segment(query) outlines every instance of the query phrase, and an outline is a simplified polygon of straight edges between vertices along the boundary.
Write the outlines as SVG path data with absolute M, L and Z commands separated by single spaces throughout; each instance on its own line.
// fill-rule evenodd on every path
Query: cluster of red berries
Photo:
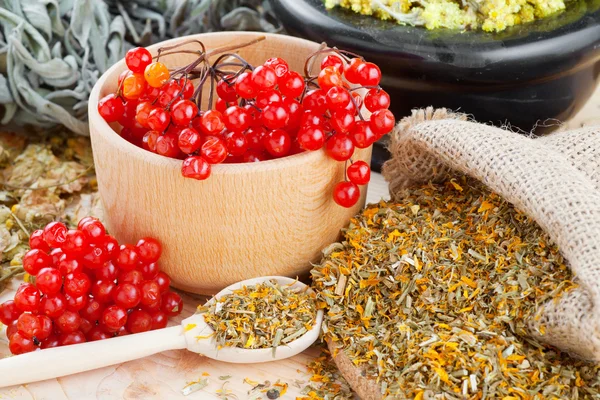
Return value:
M 169 157 L 182 159 L 182 176 L 202 180 L 210 176 L 211 164 L 253 162 L 283 157 L 305 151 L 314 151 L 323 148 L 332 159 L 344 162 L 350 161 L 346 174 L 347 180 L 336 185 L 333 195 L 335 201 L 343 207 L 352 207 L 360 198 L 360 186 L 370 181 L 370 167 L 362 161 L 352 162 L 351 158 L 355 148 L 366 148 L 392 130 L 395 122 L 393 114 L 389 111 L 390 97 L 379 85 L 381 73 L 377 66 L 358 57 L 348 58 L 346 52 L 330 49 L 325 51 L 335 52 L 322 59 L 318 76 L 309 76 L 305 67 L 305 77 L 290 69 L 286 61 L 277 57 L 268 59 L 263 65 L 253 67 L 238 56 L 234 56 L 239 63 L 218 63 L 231 54 L 222 55 L 212 66 L 207 63 L 194 75 L 198 62 L 172 72 L 162 63 L 154 60 L 147 49 L 138 47 L 129 51 L 125 59 L 128 69 L 120 77 L 117 93 L 105 96 L 99 103 L 99 113 L 107 122 L 119 122 L 122 126 L 121 135 L 127 140 L 147 150 Z M 208 78 L 211 83 L 211 105 L 213 86 L 216 82 L 217 99 L 214 109 L 203 111 L 198 106 L 203 84 Z M 372 113 L 369 120 L 365 120 L 361 113 L 363 106 Z M 201 79 L 196 89 L 191 81 L 192 78 Z M 312 54 L 309 60 L 322 52 Z M 240 68 L 231 72 L 231 66 Z M 358 89 L 363 89 L 364 97 Z
M 98 340 L 166 327 L 168 317 L 179 315 L 182 310 L 182 299 L 178 294 L 169 291 L 170 278 L 158 268 L 157 263 L 162 251 L 160 243 L 152 238 L 143 238 L 134 246 L 129 244 L 119 245 L 115 238 L 107 234 L 101 222 L 93 217 L 86 217 L 79 222 L 77 229 L 68 229 L 62 222 L 52 222 L 43 229 L 32 233 L 29 240 L 31 249 L 23 256 L 23 267 L 31 277 L 35 277 L 34 283 L 21 283 L 13 299 L 0 304 L 0 322 L 6 325 L 10 351 L 14 354 L 26 353 L 34 350 Z

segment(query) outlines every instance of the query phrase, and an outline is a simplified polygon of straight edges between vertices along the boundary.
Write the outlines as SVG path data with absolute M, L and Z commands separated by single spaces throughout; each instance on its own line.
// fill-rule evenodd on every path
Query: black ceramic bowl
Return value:
M 428 106 L 446 107 L 472 114 L 478 121 L 510 125 L 528 132 L 535 128 L 535 133 L 543 133 L 548 122 L 564 121 L 576 113 L 593 93 L 600 73 L 600 0 L 580 0 L 572 4 L 565 12 L 527 24 L 513 27 L 503 32 L 494 34 L 479 31 L 463 32 L 448 30 L 427 30 L 423 28 L 404 26 L 353 13 L 342 9 L 325 10 L 322 0 L 271 0 L 272 8 L 289 33 L 316 41 L 325 41 L 329 45 L 356 52 L 379 65 L 383 73 L 382 86 L 392 95 L 392 109 L 397 117 L 409 115 L 411 109 Z M 386 156 L 379 149 L 377 165 Z

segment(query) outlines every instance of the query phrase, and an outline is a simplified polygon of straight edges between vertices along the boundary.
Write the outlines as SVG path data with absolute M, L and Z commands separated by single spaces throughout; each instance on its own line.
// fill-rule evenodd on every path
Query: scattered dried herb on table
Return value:
M 347 400 L 354 399 L 355 397 L 349 385 L 340 373 L 334 363 L 328 350 L 324 347 L 320 355 L 307 365 L 308 372 L 312 373 L 309 384 L 304 387 L 302 391 L 303 396 L 296 399 L 298 400 L 311 400 L 315 399 L 330 400 Z
M 226 346 L 255 349 L 273 348 L 273 353 L 278 346 L 286 344 L 298 338 L 312 328 L 316 317 L 316 312 L 315 294 L 304 289 L 299 290 L 288 286 L 279 285 L 274 279 L 252 286 L 246 286 L 222 297 L 207 306 L 199 307 L 199 312 L 203 313 L 206 323 L 213 328 L 216 342 L 219 348 Z
M 318 293 L 318 306 L 326 309 L 323 329 L 325 338 L 344 351 L 346 356 L 369 377 L 377 380 L 385 399 L 402 398 L 491 399 L 600 398 L 599 366 L 572 359 L 527 337 L 527 322 L 535 317 L 540 305 L 577 286 L 559 251 L 536 224 L 497 195 L 472 182 L 454 181 L 441 185 L 429 185 L 407 191 L 402 203 L 372 205 L 355 218 L 344 232 L 344 241 L 329 246 L 321 263 L 312 270 L 313 284 Z
M 84 216 L 90 215 L 101 217 L 102 213 L 93 168 L 92 154 L 89 139 L 77 136 L 63 128 L 47 132 L 35 132 L 29 135 L 6 132 L 0 132 L 0 167 L 2 171 L 0 177 L 0 290 L 13 277 L 23 272 L 21 258 L 29 248 L 29 233 L 53 220 L 60 220 L 73 226 Z

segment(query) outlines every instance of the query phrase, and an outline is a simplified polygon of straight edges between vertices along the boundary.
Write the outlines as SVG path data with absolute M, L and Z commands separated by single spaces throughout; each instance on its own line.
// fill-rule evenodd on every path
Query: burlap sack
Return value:
M 392 134 L 390 149 L 392 157 L 383 167 L 383 175 L 389 183 L 392 198 L 403 189 L 414 184 L 445 179 L 450 174 L 462 173 L 478 179 L 534 219 L 546 230 L 562 251 L 581 286 L 544 305 L 538 318 L 528 322 L 532 335 L 545 342 L 577 356 L 594 361 L 600 361 L 600 126 L 556 133 L 540 138 L 532 138 L 498 128 L 467 121 L 466 116 L 429 108 L 425 110 L 414 111 L 412 116 L 402 120 Z

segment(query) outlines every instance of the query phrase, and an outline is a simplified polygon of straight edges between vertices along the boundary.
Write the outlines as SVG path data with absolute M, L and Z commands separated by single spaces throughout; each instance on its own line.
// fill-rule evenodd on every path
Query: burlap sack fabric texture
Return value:
M 578 357 L 593 361 L 600 361 L 600 125 L 560 132 L 537 138 L 528 137 L 508 130 L 469 121 L 466 115 L 449 112 L 447 109 L 414 110 L 412 116 L 403 119 L 392 132 L 390 145 L 391 159 L 384 165 L 382 173 L 388 182 L 392 199 L 397 199 L 405 189 L 413 185 L 446 180 L 450 176 L 465 174 L 479 180 L 536 221 L 551 237 L 562 251 L 579 283 L 579 287 L 544 305 L 535 320 L 529 321 L 530 334 L 540 340 Z M 342 351 L 335 358 L 336 364 L 363 399 L 381 399 L 376 382 L 366 378 L 351 363 Z

